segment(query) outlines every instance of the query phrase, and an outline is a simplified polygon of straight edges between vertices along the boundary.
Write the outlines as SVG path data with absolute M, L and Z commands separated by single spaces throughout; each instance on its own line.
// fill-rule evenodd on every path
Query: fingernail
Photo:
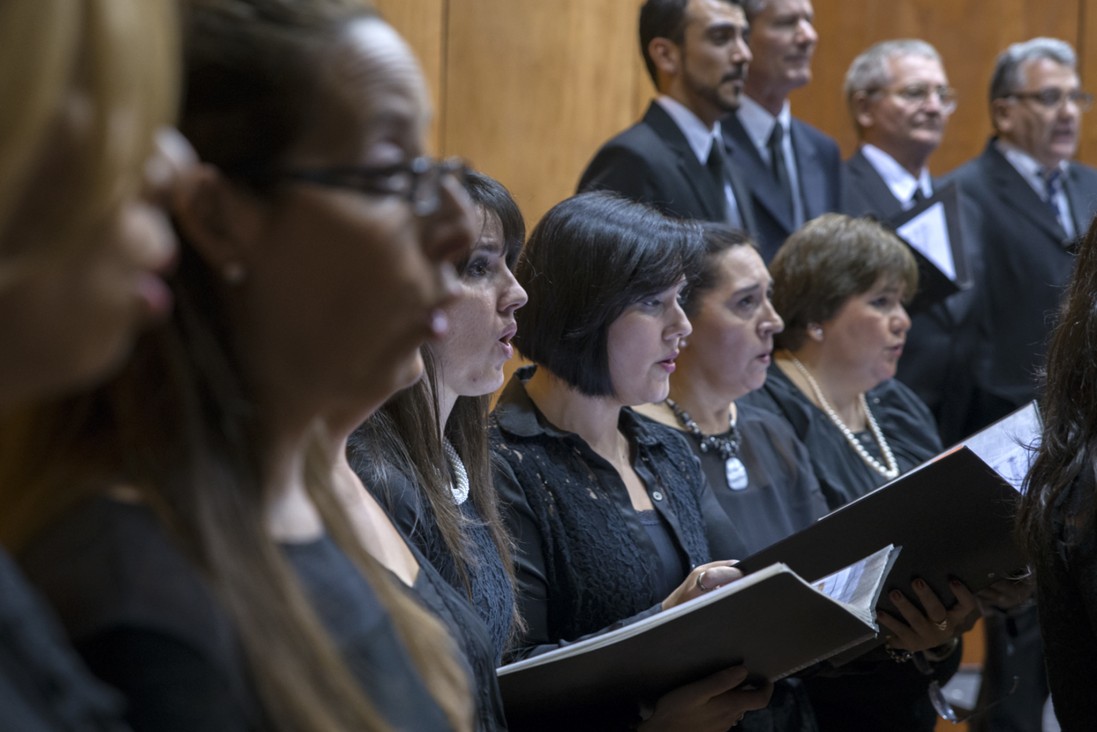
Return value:
M 893 601 L 899 601 L 903 599 L 903 596 L 901 592 L 897 590 L 892 590 L 889 595 Z
M 923 579 L 919 578 L 914 581 L 914 584 L 917 589 L 923 590 L 927 588 L 927 584 Z

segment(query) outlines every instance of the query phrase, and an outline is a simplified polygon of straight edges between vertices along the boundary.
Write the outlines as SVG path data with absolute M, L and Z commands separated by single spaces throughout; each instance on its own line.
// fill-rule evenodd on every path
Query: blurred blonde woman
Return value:
M 179 137 L 161 129 L 172 120 L 178 83 L 177 28 L 171 3 L 159 0 L 5 0 L 0 7 L 0 146 L 0 467 L 17 454 L 24 412 L 35 404 L 101 378 L 124 357 L 139 326 L 165 313 L 171 301 L 158 274 L 174 253 L 174 241 L 165 214 L 155 205 L 170 196 L 176 179 L 189 160 Z M 64 640 L 50 612 L 27 585 L 6 554 L 0 553 L 0 700 L 5 730 L 122 730 L 120 700 L 91 677 Z M 5 512 L 17 513 L 17 506 L 5 502 Z
M 171 320 L 141 340 L 119 377 L 90 394 L 35 410 L 23 448 L 0 473 L 0 506 L 21 505 L 20 514 L 0 513 L 0 536 L 14 546 L 26 575 L 47 595 L 88 666 L 127 697 L 127 720 L 136 730 L 470 730 L 468 680 L 442 627 L 398 585 L 411 565 L 397 554 L 390 575 L 375 557 L 403 544 L 378 507 L 361 544 L 338 496 L 342 443 L 321 427 L 323 417 L 359 422 L 393 392 L 419 377 L 422 342 L 445 332 L 444 304 L 453 296 L 452 262 L 464 255 L 471 239 L 470 212 L 460 184 L 461 166 L 422 157 L 428 118 L 425 87 L 415 58 L 395 31 L 358 0 L 187 0 L 183 4 L 185 90 L 179 124 L 201 159 L 173 208 L 181 237 Z

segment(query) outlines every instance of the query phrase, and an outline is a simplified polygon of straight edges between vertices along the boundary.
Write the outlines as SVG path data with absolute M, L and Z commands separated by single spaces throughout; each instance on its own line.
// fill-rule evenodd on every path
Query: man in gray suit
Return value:
M 869 214 L 885 222 L 934 194 L 935 183 L 927 167 L 930 156 L 938 148 L 957 101 L 936 49 L 922 40 L 904 39 L 879 42 L 853 60 L 845 79 L 845 98 L 860 141 L 858 151 L 844 164 L 842 209 L 854 217 Z M 898 371 L 898 378 L 913 389 L 933 412 L 945 444 L 953 444 L 966 436 L 965 431 L 973 381 L 971 370 L 975 336 L 974 313 L 974 287 L 911 312 L 912 324 Z M 977 242 L 966 242 L 968 271 L 978 265 Z
M 723 120 L 724 135 L 744 178 L 750 181 L 751 197 L 757 220 L 757 238 L 763 258 L 768 262 L 788 236 L 806 221 L 826 212 L 839 210 L 841 158 L 839 148 L 833 139 L 791 115 L 788 97 L 792 91 L 805 85 L 811 80 L 811 64 L 818 36 L 813 25 L 814 12 L 811 0 L 744 0 L 743 4 L 751 30 L 750 47 L 753 57 L 742 103 L 737 111 Z
M 719 119 L 738 106 L 751 54 L 744 40 L 748 25 L 739 0 L 646 0 L 640 12 L 640 41 L 645 64 L 659 94 L 640 122 L 606 142 L 590 162 L 578 185 L 579 191 L 606 189 L 655 206 L 674 216 L 724 222 L 752 231 L 754 222 L 748 196 L 722 139 Z
M 1061 294 L 1071 274 L 1077 241 L 1088 229 L 1097 205 L 1097 170 L 1074 161 L 1082 113 L 1090 107 L 1092 98 L 1080 89 L 1074 51 L 1065 41 L 1038 38 L 1008 47 L 997 59 L 990 86 L 990 112 L 995 133 L 980 156 L 957 169 L 949 178 L 961 183 L 965 217 L 982 245 L 983 272 L 975 369 L 976 387 L 971 429 L 986 424 L 1034 398 L 1047 337 L 1057 314 Z M 979 730 L 1040 730 L 1040 712 L 1048 691 L 1043 669 L 1042 648 L 1035 608 L 1003 615 L 987 615 L 987 649 L 981 705 L 1002 700 L 972 727 Z

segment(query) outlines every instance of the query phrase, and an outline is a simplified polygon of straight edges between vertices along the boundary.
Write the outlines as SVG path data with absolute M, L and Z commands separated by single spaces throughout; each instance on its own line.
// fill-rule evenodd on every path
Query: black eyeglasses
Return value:
M 1005 95 L 1007 99 L 1030 100 L 1047 110 L 1059 109 L 1061 105 L 1068 101 L 1072 103 L 1081 111 L 1087 111 L 1092 105 L 1094 98 L 1092 94 L 1078 90 L 1069 91 L 1054 87 L 1049 87 L 1035 91 L 1010 93 Z
M 373 195 L 402 197 L 410 203 L 416 216 L 426 217 L 436 213 L 441 205 L 443 181 L 448 175 L 463 187 L 466 182 L 469 170 L 465 161 L 459 158 L 435 159 L 423 155 L 399 164 L 372 167 L 346 166 L 317 169 L 291 169 L 276 171 L 272 177 L 294 180 L 329 187 L 351 190 Z
M 936 94 L 943 112 L 948 114 L 955 110 L 957 103 L 957 95 L 954 89 L 946 85 L 920 84 L 911 84 L 899 87 L 870 89 L 868 94 L 888 94 L 911 106 L 921 106 L 927 103 L 932 95 Z

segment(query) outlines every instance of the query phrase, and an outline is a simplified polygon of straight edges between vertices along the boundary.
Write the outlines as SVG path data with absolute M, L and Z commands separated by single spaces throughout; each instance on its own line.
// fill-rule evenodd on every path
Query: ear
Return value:
M 874 125 L 874 118 L 872 114 L 872 109 L 873 101 L 868 93 L 862 90 L 854 93 L 851 97 L 849 103 L 850 109 L 858 128 L 862 130 L 870 128 Z
M 176 222 L 183 236 L 214 271 L 219 273 L 231 283 L 239 282 L 261 253 L 261 234 L 264 229 L 267 207 L 255 195 L 229 180 L 215 167 L 201 163 L 190 170 L 176 190 L 172 207 Z
M 998 132 L 1010 132 L 1013 126 L 1012 104 L 1010 99 L 999 98 L 991 101 L 991 116 L 993 129 Z
M 668 38 L 656 37 L 649 42 L 647 51 L 659 74 L 666 76 L 675 76 L 679 73 L 681 56 L 679 46 Z

